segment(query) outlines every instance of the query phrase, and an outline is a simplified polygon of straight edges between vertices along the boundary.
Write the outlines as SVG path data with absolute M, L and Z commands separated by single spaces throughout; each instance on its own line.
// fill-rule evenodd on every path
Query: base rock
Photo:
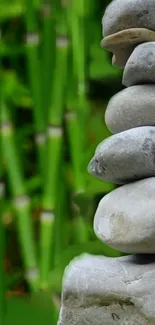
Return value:
M 150 255 L 148 256 L 143 255 L 139 256 L 129 256 L 117 258 L 100 257 L 85 254 L 74 259 L 66 269 L 65 272 L 63 284 L 62 305 L 59 318 L 58 325 L 133 325 L 155 325 L 155 256 Z

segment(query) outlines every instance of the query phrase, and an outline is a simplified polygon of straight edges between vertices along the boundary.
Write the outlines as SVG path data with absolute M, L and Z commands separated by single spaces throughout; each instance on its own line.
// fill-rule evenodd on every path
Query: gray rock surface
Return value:
M 138 45 L 134 50 L 126 63 L 123 75 L 123 82 L 122 80 L 123 85 L 129 87 L 133 85 L 140 84 L 148 84 L 155 83 L 155 42 L 146 42 L 146 43 Z
M 95 215 L 94 224 L 94 230 L 97 236 L 108 245 L 125 253 L 155 253 L 155 177 L 150 178 L 127 184 L 116 189 L 103 197 L 99 204 Z
M 125 65 L 132 52 L 136 46 L 137 45 L 141 43 L 155 41 L 155 32 L 144 28 L 133 28 L 131 29 L 127 29 L 114 34 L 108 36 L 103 39 L 101 43 L 101 47 L 102 47 L 113 53 L 113 57 L 112 61 L 113 65 L 123 69 Z
M 118 133 L 125 130 L 136 127 L 143 126 L 155 126 L 155 85 L 137 85 L 125 89 L 112 97 L 109 102 L 105 114 L 105 121 L 107 126 L 112 133 Z
M 103 27 L 103 36 L 105 37 L 107 36 L 123 30 L 125 29 L 134 28 L 146 28 L 151 30 L 155 30 L 155 1 L 153 0 L 113 0 L 109 5 L 106 10 L 103 17 L 102 21 Z
M 155 176 L 155 127 L 144 126 L 144 127 L 135 128 L 119 133 L 108 138 L 99 144 L 97 148 L 94 156 L 90 162 L 88 166 L 88 172 L 100 179 L 112 182 L 118 184 L 124 184 L 136 180 L 153 176 Z
M 66 269 L 63 284 L 62 305 L 59 318 L 58 325 L 132 325 L 155 325 L 155 256 L 129 256 L 117 258 L 112 258 L 83 254 L 83 255 L 73 260 Z

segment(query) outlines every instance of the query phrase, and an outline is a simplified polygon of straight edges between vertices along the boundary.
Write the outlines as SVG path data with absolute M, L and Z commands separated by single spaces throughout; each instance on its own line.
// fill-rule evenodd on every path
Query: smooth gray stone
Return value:
M 94 224 L 94 230 L 96 234 L 103 242 L 112 247 L 125 253 L 143 253 L 150 254 L 155 253 L 155 176 L 150 178 L 127 184 L 116 189 L 103 197 L 99 204 L 95 215 Z
M 155 85 L 137 85 L 125 89 L 113 96 L 110 100 L 107 107 L 105 114 L 105 122 L 107 126 L 112 133 L 117 133 L 133 128 L 143 126 L 155 126 Z
M 119 133 L 108 138 L 99 144 L 97 148 L 94 156 L 90 162 L 88 166 L 88 172 L 100 179 L 112 182 L 118 184 L 122 184 L 127 183 L 132 181 L 149 177 L 155 176 L 155 127 L 144 126 L 144 127 L 135 128 Z
M 124 69 L 122 84 L 128 87 L 129 87 L 133 85 L 140 84 L 150 84 L 155 83 L 155 42 L 147 42 L 137 46 L 132 53 L 127 62 Z
M 153 0 L 113 0 L 109 5 L 105 11 L 104 15 L 102 19 L 103 31 L 103 36 L 105 37 L 125 29 L 132 28 L 146 28 L 151 30 L 155 30 L 155 1 Z
M 111 258 L 100 256 L 95 256 L 84 254 L 79 257 L 74 259 L 65 270 L 63 285 L 62 303 L 59 318 L 58 325 L 144 325 L 155 325 L 155 256 L 129 256 L 117 258 Z

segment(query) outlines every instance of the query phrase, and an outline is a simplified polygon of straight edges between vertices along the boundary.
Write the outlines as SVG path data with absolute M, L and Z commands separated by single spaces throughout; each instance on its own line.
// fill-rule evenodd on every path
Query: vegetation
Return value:
M 95 237 L 92 226 L 94 215 L 99 199 L 114 188 L 112 184 L 94 179 L 87 172 L 87 165 L 93 154 L 97 144 L 110 134 L 104 123 L 104 113 L 107 102 L 111 96 L 119 90 L 121 73 L 111 66 L 111 55 L 100 48 L 101 34 L 101 18 L 104 10 L 102 1 L 78 0 L 5 0 L 1 0 L 0 9 L 0 164 L 0 325 L 23 324 L 56 324 L 59 311 L 63 270 L 71 259 L 84 252 L 109 256 L 119 256 L 120 253 L 106 246 Z M 109 3 L 105 0 L 104 7 Z

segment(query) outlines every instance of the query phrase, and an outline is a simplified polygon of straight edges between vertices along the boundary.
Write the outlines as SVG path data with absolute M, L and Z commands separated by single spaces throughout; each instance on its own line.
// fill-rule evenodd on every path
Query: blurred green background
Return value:
M 105 8 L 110 1 L 90 0 L 1 0 L 0 5 L 0 218 L 0 325 L 34 324 L 56 325 L 59 312 L 62 286 L 62 277 L 65 266 L 76 256 L 84 252 L 109 256 L 120 256 L 120 253 L 106 246 L 97 239 L 93 231 L 93 217 L 99 201 L 102 197 L 115 187 L 111 183 L 98 181 L 87 173 L 87 166 L 94 153 L 97 144 L 110 135 L 104 123 L 104 114 L 107 103 L 111 96 L 121 89 L 121 72 L 111 66 L 111 54 L 100 48 L 100 43 L 102 36 L 101 19 Z

